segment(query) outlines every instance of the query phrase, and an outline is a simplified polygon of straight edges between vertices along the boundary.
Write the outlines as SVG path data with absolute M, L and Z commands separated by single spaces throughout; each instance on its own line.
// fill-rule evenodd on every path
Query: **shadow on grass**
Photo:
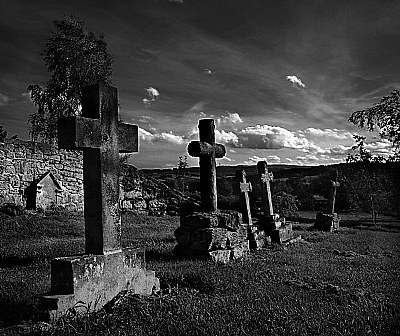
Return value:
M 366 230 L 374 231 L 393 232 L 400 232 L 400 221 L 396 222 L 397 221 L 394 221 L 390 223 L 384 223 L 380 222 L 376 225 L 370 221 L 364 221 L 360 220 L 356 221 L 348 220 L 344 220 L 340 221 L 340 227 L 346 227 L 355 229 Z
M 38 313 L 37 306 L 31 302 L 25 301 L 7 301 L 2 303 L 0 309 L 0 327 L 7 327 L 19 324 L 25 321 L 31 321 L 38 322 Z
M 38 259 L 37 257 L 17 257 L 14 256 L 10 257 L 0 257 L 0 268 L 8 268 L 18 266 L 25 266 L 30 265 L 36 263 L 42 263 L 53 258 L 42 258 Z

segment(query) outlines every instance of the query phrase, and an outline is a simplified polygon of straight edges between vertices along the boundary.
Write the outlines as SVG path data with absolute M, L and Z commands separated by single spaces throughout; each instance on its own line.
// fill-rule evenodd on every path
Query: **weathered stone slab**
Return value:
M 226 247 L 229 248 L 235 248 L 241 246 L 242 246 L 244 241 L 247 241 L 248 235 L 247 230 L 247 226 L 245 225 L 241 225 L 237 231 L 227 231 L 227 238 Z
M 318 230 L 330 232 L 340 229 L 339 228 L 340 217 L 336 214 L 338 213 L 326 214 L 321 212 L 316 215 L 316 220 L 314 225 L 313 228 Z
M 233 210 L 228 210 L 226 211 L 202 212 L 197 212 L 190 214 L 181 216 L 181 226 L 190 228 L 193 230 L 207 228 L 213 228 L 217 227 L 224 228 L 235 231 L 239 229 L 243 222 L 242 219 L 242 215 L 240 212 Z
M 281 226 L 277 229 L 271 231 L 270 235 L 272 243 L 281 244 L 293 238 L 292 223 L 288 223 Z
M 229 210 L 227 211 L 221 211 L 217 212 L 217 214 L 219 222 L 218 227 L 223 227 L 234 231 L 238 230 L 242 223 L 243 223 L 242 219 L 242 215 L 240 212 L 233 210 Z
M 247 245 L 247 248 L 242 246 L 243 247 L 236 247 L 231 250 L 231 254 L 230 259 L 232 260 L 236 260 L 245 258 L 248 254 L 249 253 L 249 249 Z
M 219 249 L 225 249 L 227 241 L 227 235 L 228 231 L 223 228 L 209 228 L 197 230 L 193 230 L 184 227 L 180 227 L 175 230 L 175 236 L 179 245 L 193 250 L 206 251 L 214 250 Z
M 278 214 L 274 214 L 272 215 L 262 216 L 257 223 L 257 226 L 261 228 L 260 229 L 268 231 L 272 230 L 279 229 L 282 224 L 281 222 Z
M 219 225 L 219 219 L 216 213 L 217 212 L 196 212 L 185 216 L 181 216 L 180 225 L 183 227 L 188 227 L 192 229 L 193 230 L 207 228 L 211 228 L 218 227 Z
M 216 251 L 211 251 L 207 252 L 207 253 L 209 257 L 213 262 L 226 264 L 229 263 L 229 262 L 231 258 L 231 250 L 214 250 Z
M 159 291 L 159 282 L 155 275 L 154 271 L 150 271 L 146 270 L 144 249 L 138 248 L 126 248 L 119 252 L 107 255 L 92 255 L 76 256 L 57 258 L 52 261 L 51 270 L 51 295 L 46 295 L 39 298 L 41 306 L 50 313 L 50 317 L 55 318 L 62 315 L 73 305 L 75 309 L 90 310 L 88 311 L 97 310 L 123 290 L 133 290 L 136 294 L 149 295 L 154 291 Z M 79 305 L 74 305 L 79 302 Z

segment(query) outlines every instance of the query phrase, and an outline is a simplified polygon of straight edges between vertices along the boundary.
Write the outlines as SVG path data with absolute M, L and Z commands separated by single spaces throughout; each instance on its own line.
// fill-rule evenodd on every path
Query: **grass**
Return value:
M 157 218 L 125 214 L 123 218 L 124 246 L 145 246 L 149 269 L 155 270 L 162 283 L 162 293 L 146 299 L 127 293 L 119 298 L 115 304 L 106 311 L 75 316 L 67 316 L 51 326 L 40 324 L 5 328 L 35 315 L 34 295 L 45 292 L 49 285 L 49 260 L 55 256 L 72 254 L 83 251 L 83 220 L 77 213 L 65 219 L 66 215 L 49 214 L 45 217 L 33 214 L 23 216 L 0 218 L 2 229 L 0 237 L 1 288 L 0 293 L 0 320 L 3 324 L 3 331 L 10 334 L 24 333 L 51 335 L 259 335 L 400 335 L 400 259 L 400 224 L 393 222 L 388 230 L 358 225 L 355 218 L 353 227 L 345 227 L 335 234 L 307 230 L 311 224 L 295 224 L 295 233 L 302 235 L 304 241 L 285 247 L 277 247 L 256 252 L 246 260 L 220 265 L 205 261 L 175 260 L 171 252 L 176 243 L 172 232 L 179 224 L 179 217 Z

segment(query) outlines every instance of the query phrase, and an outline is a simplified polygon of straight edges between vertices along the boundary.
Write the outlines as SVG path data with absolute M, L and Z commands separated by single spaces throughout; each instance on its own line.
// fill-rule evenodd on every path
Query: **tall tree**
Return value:
M 32 140 L 37 141 L 39 137 L 45 142 L 51 143 L 55 141 L 57 134 L 57 119 L 62 116 L 80 115 L 81 109 L 81 90 L 83 86 L 99 82 L 110 84 L 113 59 L 107 48 L 103 33 L 98 37 L 92 32 L 87 30 L 83 22 L 71 16 L 68 16 L 61 20 L 54 21 L 55 28 L 45 46 L 44 50 L 40 53 L 51 76 L 45 88 L 37 84 L 29 85 L 27 89 L 30 93 L 33 104 L 37 107 L 37 111 L 31 114 L 29 118 L 30 126 L 30 133 Z
M 373 131 L 378 128 L 381 137 L 389 139 L 392 143 L 395 150 L 395 159 L 400 160 L 400 92 L 397 90 L 393 90 L 388 96 L 384 96 L 380 101 L 369 108 L 353 112 L 348 120 L 361 128 L 365 128 L 369 131 Z

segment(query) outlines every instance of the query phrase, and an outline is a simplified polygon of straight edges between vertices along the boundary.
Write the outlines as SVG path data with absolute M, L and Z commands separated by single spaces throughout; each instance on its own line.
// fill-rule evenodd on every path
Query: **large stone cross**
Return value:
M 332 183 L 332 184 L 328 201 L 327 208 L 327 214 L 332 214 L 334 213 L 336 196 L 337 189 L 340 185 L 340 183 L 338 181 L 338 171 L 336 171 L 336 179 L 335 181 L 331 181 Z
M 118 97 L 116 88 L 101 84 L 83 87 L 82 96 L 82 116 L 60 118 L 58 124 L 58 143 L 60 148 L 79 150 L 83 150 L 84 213 L 85 223 L 85 248 L 87 254 L 108 254 L 120 251 L 122 247 L 121 242 L 121 219 L 119 205 L 119 152 L 138 152 L 138 126 L 120 122 L 118 110 Z
M 216 175 L 216 163 L 215 159 L 224 157 L 226 153 L 225 147 L 223 145 L 215 143 L 215 127 L 213 119 L 201 119 L 198 126 L 199 130 L 199 135 L 200 141 L 193 141 L 188 144 L 188 153 L 193 157 L 199 157 L 201 192 L 202 211 L 217 211 L 217 198 Z
M 243 170 L 237 172 L 237 176 L 239 177 L 240 181 L 240 193 L 241 205 L 243 214 L 243 218 L 244 222 L 250 224 L 248 225 L 252 225 L 252 220 L 250 204 L 249 193 L 250 192 L 252 191 L 252 187 L 251 183 L 246 181 L 246 173 L 244 169 L 241 169 Z
M 264 216 L 274 215 L 273 211 L 272 198 L 271 192 L 270 183 L 273 179 L 273 174 L 269 172 L 268 171 L 267 161 L 259 161 L 257 164 L 258 173 L 260 176 L 262 186 L 265 192 L 262 193 L 262 202 L 264 214 Z

